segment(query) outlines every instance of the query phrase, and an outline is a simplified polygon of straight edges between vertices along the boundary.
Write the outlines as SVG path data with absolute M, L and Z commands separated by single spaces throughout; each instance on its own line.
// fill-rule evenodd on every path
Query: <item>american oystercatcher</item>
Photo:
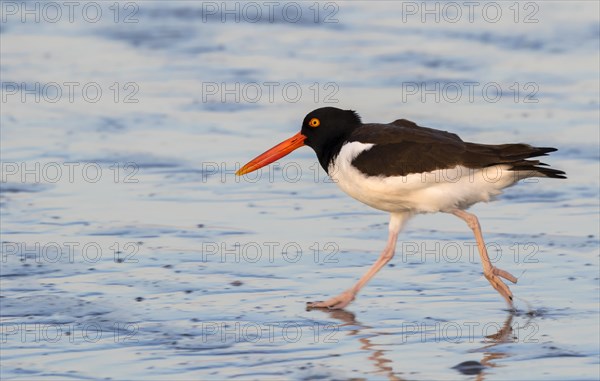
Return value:
M 363 123 L 357 112 L 330 107 L 315 109 L 305 117 L 300 132 L 258 156 L 238 170 L 236 174 L 241 176 L 267 165 L 304 145 L 311 147 L 315 152 L 321 165 L 342 190 L 352 197 L 374 208 L 390 212 L 389 235 L 386 247 L 367 273 L 351 288 L 329 300 L 309 303 L 308 308 L 343 308 L 353 301 L 360 290 L 373 276 L 393 258 L 398 235 L 406 221 L 416 214 L 440 212 L 450 213 L 465 221 L 474 233 L 482 262 L 484 275 L 495 289 L 503 296 L 512 309 L 513 295 L 501 278 L 516 284 L 517 278 L 505 271 L 493 266 L 487 253 L 478 218 L 465 210 L 473 204 L 489 200 L 520 180 L 530 177 L 566 178 L 565 172 L 551 168 L 532 157 L 543 156 L 557 149 L 546 147 L 536 147 L 526 144 L 511 144 L 491 145 L 465 142 L 454 133 L 419 126 L 411 121 L 400 119 L 388 124 Z

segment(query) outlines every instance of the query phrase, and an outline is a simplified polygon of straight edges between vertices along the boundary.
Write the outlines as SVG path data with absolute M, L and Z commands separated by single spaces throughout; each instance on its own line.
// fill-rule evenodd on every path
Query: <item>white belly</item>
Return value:
M 454 168 L 404 176 L 383 177 L 367 176 L 351 165 L 352 160 L 361 152 L 372 147 L 374 145 L 354 142 L 343 146 L 335 161 L 328 169 L 329 174 L 342 190 L 352 197 L 374 208 L 389 212 L 410 212 L 414 213 L 443 212 L 448 212 L 454 209 L 464 209 L 477 202 L 488 201 L 494 196 L 500 194 L 502 189 L 513 184 L 519 180 L 519 173 L 508 170 L 508 165 L 494 166 L 482 169 L 472 169 L 460 166 Z

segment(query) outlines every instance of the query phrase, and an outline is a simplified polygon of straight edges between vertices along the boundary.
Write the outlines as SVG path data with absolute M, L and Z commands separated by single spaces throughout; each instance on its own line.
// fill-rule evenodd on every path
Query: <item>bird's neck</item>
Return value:
M 320 164 L 325 171 L 329 174 L 329 170 L 330 166 L 335 160 L 339 154 L 344 143 L 346 143 L 349 137 L 350 133 L 348 133 L 337 137 L 321 145 L 315 149 Z

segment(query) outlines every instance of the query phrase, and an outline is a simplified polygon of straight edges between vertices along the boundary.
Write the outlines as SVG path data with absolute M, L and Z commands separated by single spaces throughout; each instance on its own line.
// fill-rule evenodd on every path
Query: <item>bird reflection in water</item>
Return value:
M 392 360 L 385 357 L 385 353 L 388 352 L 381 349 L 377 349 L 377 345 L 371 342 L 372 338 L 382 335 L 382 333 L 374 332 L 369 337 L 361 336 L 357 339 L 361 344 L 361 349 L 370 353 L 369 358 L 374 364 L 376 369 L 376 373 L 384 375 L 390 380 L 397 381 L 405 380 L 394 373 Z M 352 326 L 356 328 L 348 331 L 348 336 L 358 336 L 362 330 L 373 328 L 372 327 L 366 326 L 357 321 L 354 314 L 345 310 L 335 310 L 333 309 L 328 311 L 330 317 L 342 322 L 341 326 Z
M 385 355 L 391 350 L 377 349 L 382 346 L 372 342 L 373 338 L 384 335 L 390 335 L 394 333 L 386 333 L 369 331 L 370 335 L 366 336 L 364 330 L 370 330 L 372 327 L 364 325 L 356 320 L 355 314 L 345 310 L 330 310 L 325 312 L 332 318 L 341 322 L 341 327 L 347 327 L 349 326 L 354 327 L 346 332 L 348 336 L 358 336 L 358 341 L 361 349 L 369 353 L 368 359 L 372 361 L 376 370 L 375 373 L 384 376 L 388 379 L 394 381 L 406 380 L 393 368 L 394 362 Z M 452 368 L 463 374 L 476 376 L 475 380 L 480 381 L 485 380 L 486 369 L 498 367 L 497 360 L 509 357 L 509 354 L 505 352 L 492 350 L 492 348 L 500 344 L 514 342 L 516 339 L 513 333 L 513 329 L 512 325 L 514 314 L 509 313 L 501 328 L 496 333 L 485 336 L 486 345 L 480 348 L 470 351 L 470 353 L 483 353 L 483 358 L 479 361 L 468 360 Z
M 485 342 L 489 344 L 469 352 L 474 353 L 483 353 L 483 357 L 480 362 L 474 361 L 466 361 L 455 366 L 452 368 L 466 375 L 476 375 L 475 381 L 481 381 L 485 380 L 486 371 L 485 370 L 489 368 L 495 368 L 500 366 L 494 361 L 509 357 L 508 353 L 501 351 L 496 351 L 492 350 L 496 345 L 514 342 L 516 339 L 513 333 L 513 328 L 512 324 L 514 315 L 513 313 L 509 313 L 503 325 L 496 333 L 485 336 Z

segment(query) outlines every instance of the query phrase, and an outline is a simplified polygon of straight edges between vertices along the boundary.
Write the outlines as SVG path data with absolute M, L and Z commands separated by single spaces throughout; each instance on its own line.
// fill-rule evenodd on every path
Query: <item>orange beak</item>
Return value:
M 305 136 L 299 132 L 299 133 L 273 147 L 255 158 L 246 164 L 235 173 L 239 176 L 252 172 L 265 166 L 287 155 L 298 148 L 304 146 Z

